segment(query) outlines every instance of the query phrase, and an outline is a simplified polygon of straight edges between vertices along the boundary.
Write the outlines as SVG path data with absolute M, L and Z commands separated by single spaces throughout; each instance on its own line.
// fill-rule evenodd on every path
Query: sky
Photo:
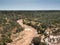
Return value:
M 60 10 L 60 0 L 0 0 L 0 10 Z

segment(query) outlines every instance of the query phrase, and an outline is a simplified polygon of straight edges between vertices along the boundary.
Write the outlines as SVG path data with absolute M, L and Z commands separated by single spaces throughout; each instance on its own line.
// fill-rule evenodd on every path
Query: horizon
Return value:
M 60 10 L 60 0 L 0 0 L 0 10 Z

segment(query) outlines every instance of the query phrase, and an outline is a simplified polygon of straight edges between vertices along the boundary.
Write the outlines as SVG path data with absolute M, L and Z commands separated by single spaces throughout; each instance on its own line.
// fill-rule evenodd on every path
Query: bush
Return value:
M 13 41 L 9 38 L 9 37 L 4 34 L 2 34 L 1 39 L 1 41 L 5 43 L 9 43 Z
M 37 45 L 46 45 L 46 43 L 44 42 L 39 41 L 42 39 L 38 37 L 34 37 L 32 40 L 32 43 L 30 45 L 32 44 Z
M 0 45 L 8 45 L 6 43 L 2 42 L 0 42 Z
M 48 45 L 44 42 L 40 42 L 40 44 L 38 45 Z
M 39 45 L 40 43 L 40 38 L 39 37 L 35 37 L 32 39 L 32 43 L 35 45 Z

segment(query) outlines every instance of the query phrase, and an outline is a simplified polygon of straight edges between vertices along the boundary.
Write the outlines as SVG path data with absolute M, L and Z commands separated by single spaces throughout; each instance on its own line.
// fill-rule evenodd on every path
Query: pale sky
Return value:
M 60 10 L 60 0 L 0 0 L 0 10 Z

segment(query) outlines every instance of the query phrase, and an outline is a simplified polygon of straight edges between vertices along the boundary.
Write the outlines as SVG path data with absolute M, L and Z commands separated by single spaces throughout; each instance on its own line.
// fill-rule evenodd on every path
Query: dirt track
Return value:
M 21 20 L 16 21 L 24 28 L 24 31 L 21 32 L 19 37 L 17 38 L 18 40 L 13 42 L 10 44 L 7 45 L 29 45 L 31 42 L 33 38 L 33 37 L 37 36 L 37 33 L 36 29 L 35 29 L 30 26 L 23 24 L 22 18 Z M 22 39 L 19 39 L 21 35 L 22 35 Z

